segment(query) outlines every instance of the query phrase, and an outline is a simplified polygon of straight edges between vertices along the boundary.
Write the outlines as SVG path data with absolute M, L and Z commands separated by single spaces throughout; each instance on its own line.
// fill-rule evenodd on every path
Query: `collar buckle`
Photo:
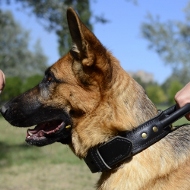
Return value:
M 84 160 L 90 169 L 92 173 L 105 171 L 110 169 L 114 168 L 127 158 L 129 158 L 131 157 L 132 149 L 132 142 L 125 138 L 120 136 L 117 136 L 103 144 L 93 147 L 89 150 L 87 155 L 85 159 Z

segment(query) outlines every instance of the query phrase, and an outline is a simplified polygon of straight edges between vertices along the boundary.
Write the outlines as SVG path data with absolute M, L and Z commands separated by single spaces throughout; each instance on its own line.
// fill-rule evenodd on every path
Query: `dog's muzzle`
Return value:
M 36 126 L 32 129 L 27 129 L 26 142 L 29 144 L 39 146 L 44 146 L 56 142 L 60 142 L 64 144 L 69 144 L 71 141 L 72 122 L 70 117 L 68 113 L 64 109 L 56 108 L 50 106 L 46 106 L 40 103 L 36 96 L 29 96 L 31 92 L 30 91 L 23 94 L 6 103 L 1 107 L 0 111 L 3 117 L 12 125 L 18 127 L 27 127 Z

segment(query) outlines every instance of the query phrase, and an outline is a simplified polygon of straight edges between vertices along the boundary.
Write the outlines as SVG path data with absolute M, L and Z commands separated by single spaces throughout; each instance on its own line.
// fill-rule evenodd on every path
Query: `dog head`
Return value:
M 26 141 L 31 144 L 41 146 L 56 142 L 56 141 L 69 144 L 76 154 L 80 157 L 84 157 L 89 148 L 104 142 L 123 131 L 130 130 L 141 123 L 155 115 L 156 110 L 151 102 L 146 95 L 143 89 L 121 68 L 119 63 L 105 47 L 100 42 L 94 35 L 80 20 L 78 16 L 70 7 L 67 12 L 67 18 L 71 36 L 73 41 L 73 45 L 71 49 L 67 54 L 46 70 L 44 78 L 37 86 L 12 100 L 4 105 L 1 109 L 2 114 L 8 122 L 15 126 L 26 127 L 37 125 L 34 129 L 29 129 L 27 133 Z

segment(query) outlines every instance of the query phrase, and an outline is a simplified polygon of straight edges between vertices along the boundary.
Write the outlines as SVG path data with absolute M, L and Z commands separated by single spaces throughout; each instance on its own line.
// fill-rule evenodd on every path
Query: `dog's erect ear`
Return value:
M 105 52 L 106 50 L 95 36 L 82 22 L 79 18 L 77 14 L 72 8 L 68 8 L 67 12 L 67 16 L 68 24 L 71 36 L 74 44 L 72 48 L 72 51 L 80 61 L 81 59 L 82 64 L 85 66 L 91 66 L 94 62 L 95 57 L 94 52 L 96 52 L 96 53 L 104 51 Z
M 72 8 L 68 8 L 67 13 L 67 17 L 70 33 L 73 41 L 76 45 L 76 48 L 80 49 L 77 51 L 84 49 L 83 45 L 82 44 L 84 40 L 83 34 L 82 34 L 81 30 L 81 26 L 80 21 L 77 14 L 76 13 Z
M 111 55 L 107 50 L 100 42 L 96 37 L 82 22 L 79 18 L 76 12 L 71 8 L 70 7 L 67 11 L 67 16 L 68 24 L 73 43 L 73 46 L 70 52 L 74 58 L 73 67 L 73 71 L 82 83 L 86 85 L 87 84 L 101 84 L 103 88 L 106 88 L 110 81 L 112 77 L 112 67 L 110 59 L 111 59 Z

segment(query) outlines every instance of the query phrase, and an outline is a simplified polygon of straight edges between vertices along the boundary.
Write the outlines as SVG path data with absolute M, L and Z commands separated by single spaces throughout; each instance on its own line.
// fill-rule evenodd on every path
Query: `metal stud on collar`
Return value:
M 147 133 L 143 132 L 145 133 L 141 133 L 143 134 L 141 135 L 143 139 L 146 139 L 147 137 Z
M 159 127 L 155 126 L 152 128 L 154 132 L 158 132 L 158 128 Z

